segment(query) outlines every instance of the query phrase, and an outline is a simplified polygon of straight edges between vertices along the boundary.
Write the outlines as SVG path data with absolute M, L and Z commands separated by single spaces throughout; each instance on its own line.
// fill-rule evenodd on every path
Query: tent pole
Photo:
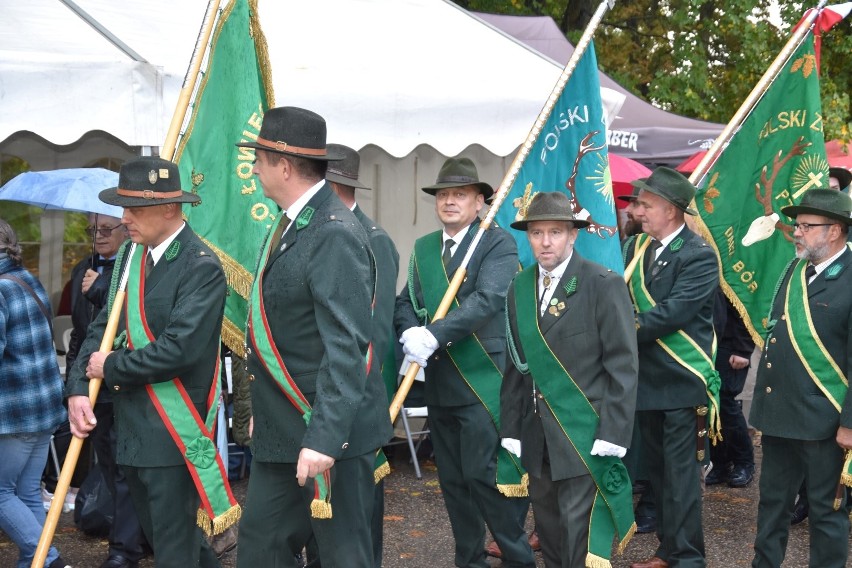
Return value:
M 606 11 L 614 6 L 616 0 L 602 0 L 579 41 L 570 59 L 563 70 L 554 87 L 500 185 L 489 209 L 468 249 L 464 259 L 455 273 L 446 292 L 431 321 L 439 320 L 446 315 L 466 275 L 466 269 L 484 233 L 489 227 L 510 190 L 520 169 L 531 150 L 573 72 L 589 45 Z M 417 363 L 411 362 L 389 408 L 391 422 L 395 422 L 420 367 Z
M 209 0 L 205 15 L 183 84 L 181 89 L 176 107 L 164 142 L 160 152 L 161 157 L 168 160 L 173 160 L 179 134 L 196 85 L 201 65 L 208 48 L 210 37 L 215 21 L 215 10 L 218 6 L 220 0 Z

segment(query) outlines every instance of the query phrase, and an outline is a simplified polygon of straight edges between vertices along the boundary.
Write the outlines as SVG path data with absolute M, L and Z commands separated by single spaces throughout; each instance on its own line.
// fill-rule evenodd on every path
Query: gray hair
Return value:
M 22 253 L 17 236 L 13 228 L 4 220 L 0 217 L 0 252 L 4 252 L 17 265 L 22 265 Z

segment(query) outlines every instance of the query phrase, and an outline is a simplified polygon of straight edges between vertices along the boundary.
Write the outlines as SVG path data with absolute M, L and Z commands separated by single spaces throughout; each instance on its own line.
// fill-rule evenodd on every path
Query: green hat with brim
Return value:
M 827 188 L 815 188 L 805 192 L 799 205 L 786 206 L 781 209 L 782 213 L 792 218 L 796 217 L 801 214 L 813 214 L 836 220 L 847 225 L 852 225 L 852 197 L 842 192 Z
M 438 190 L 446 188 L 469 186 L 476 186 L 487 202 L 493 196 L 494 192 L 493 188 L 487 183 L 479 181 L 477 169 L 472 161 L 468 158 L 449 158 L 444 163 L 439 173 L 436 184 L 422 188 L 422 191 L 434 196 Z
M 328 149 L 329 153 L 342 156 L 341 160 L 330 163 L 327 169 L 326 176 L 326 180 L 331 182 L 350 187 L 370 190 L 370 188 L 366 186 L 358 179 L 360 166 L 360 157 L 357 151 L 347 146 L 339 144 L 329 144 Z
M 563 221 L 572 223 L 576 229 L 589 226 L 589 221 L 576 218 L 573 212 L 569 198 L 564 193 L 557 191 L 536 193 L 532 198 L 526 210 L 526 214 L 523 219 L 513 222 L 510 226 L 514 229 L 526 231 L 529 223 L 536 221 Z
M 699 213 L 689 206 L 696 193 L 696 188 L 688 179 L 678 172 L 670 168 L 661 166 L 655 169 L 649 177 L 637 179 L 632 182 L 633 186 L 661 197 L 674 205 L 685 213 L 694 216 Z
M 119 173 L 118 187 L 106 189 L 99 193 L 99 199 L 108 204 L 121 207 L 144 207 L 172 203 L 199 203 L 200 199 L 199 195 L 181 190 L 178 166 L 170 161 L 154 157 L 143 157 L 126 162 L 121 167 Z
M 258 136 L 253 142 L 244 140 L 235 144 L 239 147 L 251 148 L 318 161 L 333 161 L 341 159 L 341 156 L 331 152 L 326 147 L 326 140 L 327 130 L 325 120 L 319 115 L 309 110 L 297 107 L 278 107 L 269 110 L 265 113 Z

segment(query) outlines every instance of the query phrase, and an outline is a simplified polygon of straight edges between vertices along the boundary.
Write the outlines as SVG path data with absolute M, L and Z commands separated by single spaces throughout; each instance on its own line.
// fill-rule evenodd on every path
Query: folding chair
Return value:
M 429 435 L 430 431 L 428 427 L 428 413 L 426 407 L 420 407 L 410 408 L 402 407 L 400 414 L 407 442 L 411 455 L 411 459 L 418 479 L 422 478 L 419 462 L 417 458 L 417 453 L 424 439 Z M 407 418 L 425 418 L 424 424 L 420 430 L 412 431 Z M 414 441 L 415 435 L 417 438 L 416 445 Z

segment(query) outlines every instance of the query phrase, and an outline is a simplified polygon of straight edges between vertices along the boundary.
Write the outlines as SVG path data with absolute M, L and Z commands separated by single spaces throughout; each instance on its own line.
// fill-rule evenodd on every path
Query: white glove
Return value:
M 406 355 L 410 355 L 421 367 L 426 367 L 425 362 L 434 352 L 439 346 L 438 342 L 432 334 L 424 327 L 415 327 L 405 330 L 401 336 L 400 341 L 403 345 L 403 350 Z
M 501 446 L 509 452 L 515 455 L 519 458 L 521 457 L 521 444 L 520 440 L 511 438 L 501 438 Z
M 400 375 L 405 375 L 410 364 L 410 363 L 415 362 L 422 369 L 427 366 L 427 360 L 423 359 L 423 360 L 416 358 L 412 355 L 405 352 L 403 365 L 400 371 Z M 423 372 L 421 370 L 418 375 Z M 405 350 L 405 347 L 402 348 Z
M 593 447 L 591 451 L 591 455 L 604 456 L 614 456 L 622 459 L 626 454 L 627 449 L 623 447 L 615 445 L 600 439 L 596 439 L 594 442 Z

